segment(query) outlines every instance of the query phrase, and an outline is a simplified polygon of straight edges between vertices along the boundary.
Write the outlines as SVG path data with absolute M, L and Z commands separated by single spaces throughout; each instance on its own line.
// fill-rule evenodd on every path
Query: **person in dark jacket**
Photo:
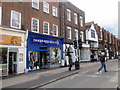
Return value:
M 104 66 L 104 71 L 107 72 L 108 72 L 106 69 L 105 58 L 104 53 L 101 54 L 100 52 L 99 59 L 101 63 L 101 66 L 98 70 L 99 73 Z
M 73 63 L 71 55 L 69 55 L 69 70 L 70 72 L 73 64 Z

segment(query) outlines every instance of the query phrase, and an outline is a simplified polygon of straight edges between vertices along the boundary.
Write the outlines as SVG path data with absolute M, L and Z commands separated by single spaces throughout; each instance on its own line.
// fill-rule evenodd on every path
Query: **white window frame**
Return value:
M 71 35 L 67 37 L 69 38 L 67 39 L 72 39 L 71 32 L 71 27 L 67 27 L 68 33 L 68 35 Z
M 79 30 L 75 29 L 75 37 L 78 41 L 78 31 Z
M 49 23 L 50 22 L 43 21 L 43 34 L 49 35 L 50 30 Z M 47 23 L 48 25 L 48 33 L 45 33 L 44 30 L 44 24 Z
M 52 30 L 53 34 L 53 36 L 59 36 L 58 35 L 58 25 L 53 24 Z M 54 33 L 54 27 L 53 29 L 54 25 L 56 28 L 56 35 Z
M 37 33 L 39 33 L 39 19 L 33 18 L 32 17 L 31 24 L 31 31 Z M 37 22 L 37 31 L 32 30 L 34 29 L 33 26 L 33 20 L 36 20 Z
M 78 24 L 78 22 L 77 17 L 78 17 L 76 12 L 75 14 L 74 12 L 74 23 L 77 24 Z
M 70 21 L 71 21 L 71 10 L 67 9 L 67 20 Z
M 84 32 L 81 31 L 81 39 L 83 43 L 84 41 Z
M 32 0 L 32 7 L 36 9 L 39 9 L 39 0 Z M 37 6 L 34 6 L 35 3 Z
M 0 26 L 2 23 L 2 7 L 0 7 Z
M 80 26 L 84 27 L 83 26 L 83 18 L 84 17 L 80 16 Z
M 49 13 L 49 3 L 48 3 L 44 1 L 43 2 L 43 12 L 47 13 L 48 15 Z
M 52 6 L 52 12 L 53 16 L 57 17 L 58 15 L 58 8 L 54 6 Z
M 21 29 L 21 13 L 13 10 L 11 10 L 11 21 L 10 26 L 14 28 Z M 13 14 L 14 13 L 19 14 L 19 18 L 20 20 L 18 24 L 19 24 L 19 27 L 13 26 L 13 21 L 12 21 L 14 17 Z

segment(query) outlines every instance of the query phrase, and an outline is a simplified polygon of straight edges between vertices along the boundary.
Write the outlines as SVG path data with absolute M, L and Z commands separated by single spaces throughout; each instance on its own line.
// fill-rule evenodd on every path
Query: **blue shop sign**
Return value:
M 60 46 L 62 44 L 59 42 L 62 42 L 58 39 L 46 38 L 34 36 L 30 36 L 32 37 L 29 37 L 29 40 L 31 44 L 37 44 L 43 46 Z

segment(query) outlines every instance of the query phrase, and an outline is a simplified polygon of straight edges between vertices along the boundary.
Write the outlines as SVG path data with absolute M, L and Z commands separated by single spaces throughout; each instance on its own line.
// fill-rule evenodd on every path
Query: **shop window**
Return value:
M 34 32 L 39 33 L 39 20 L 35 18 L 32 18 L 32 24 L 31 27 L 32 25 L 31 29 L 33 30 L 30 31 Z
M 57 17 L 58 13 L 57 15 L 57 8 L 53 6 L 52 5 L 53 12 L 53 16 Z
M 2 73 L 2 76 L 6 76 L 8 74 L 7 69 L 8 69 L 7 62 L 7 56 L 8 52 L 7 54 L 8 49 L 6 48 L 0 48 L 0 72 L 3 72 L 1 73 L 0 74 L 1 75 Z
M 68 33 L 68 39 L 71 39 L 71 27 L 67 27 Z
M 21 27 L 21 13 L 17 12 L 18 11 L 11 10 L 11 27 L 20 29 Z
M 74 13 L 74 23 L 77 24 L 78 24 L 77 15 L 78 14 Z
M 53 36 L 58 36 L 58 26 L 54 24 L 53 25 Z
M 44 21 L 43 24 L 43 33 L 49 35 L 49 23 Z
M 36 9 L 39 9 L 39 0 L 32 0 L 32 7 Z
M 33 70 L 40 69 L 39 65 L 40 67 L 40 60 L 38 56 L 39 56 L 39 52 L 31 51 L 29 51 L 29 70 Z
M 61 59 L 61 52 L 60 48 L 50 48 L 50 59 L 51 65 L 58 64 L 59 64 L 59 63 Z
M 68 8 L 67 10 L 67 20 L 70 21 L 71 21 L 71 12 Z
M 49 13 L 49 4 L 47 2 L 43 1 L 43 12 L 50 14 Z

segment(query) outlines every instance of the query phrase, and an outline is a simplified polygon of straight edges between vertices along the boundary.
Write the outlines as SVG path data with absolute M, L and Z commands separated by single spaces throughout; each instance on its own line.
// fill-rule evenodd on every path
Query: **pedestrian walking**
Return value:
M 69 70 L 70 72 L 73 64 L 73 63 L 71 55 L 69 55 Z
M 103 53 L 101 54 L 100 52 L 99 59 L 101 63 L 101 66 L 98 70 L 99 73 L 102 69 L 104 66 L 104 71 L 107 72 L 108 72 L 106 69 L 105 58 L 105 54 Z

